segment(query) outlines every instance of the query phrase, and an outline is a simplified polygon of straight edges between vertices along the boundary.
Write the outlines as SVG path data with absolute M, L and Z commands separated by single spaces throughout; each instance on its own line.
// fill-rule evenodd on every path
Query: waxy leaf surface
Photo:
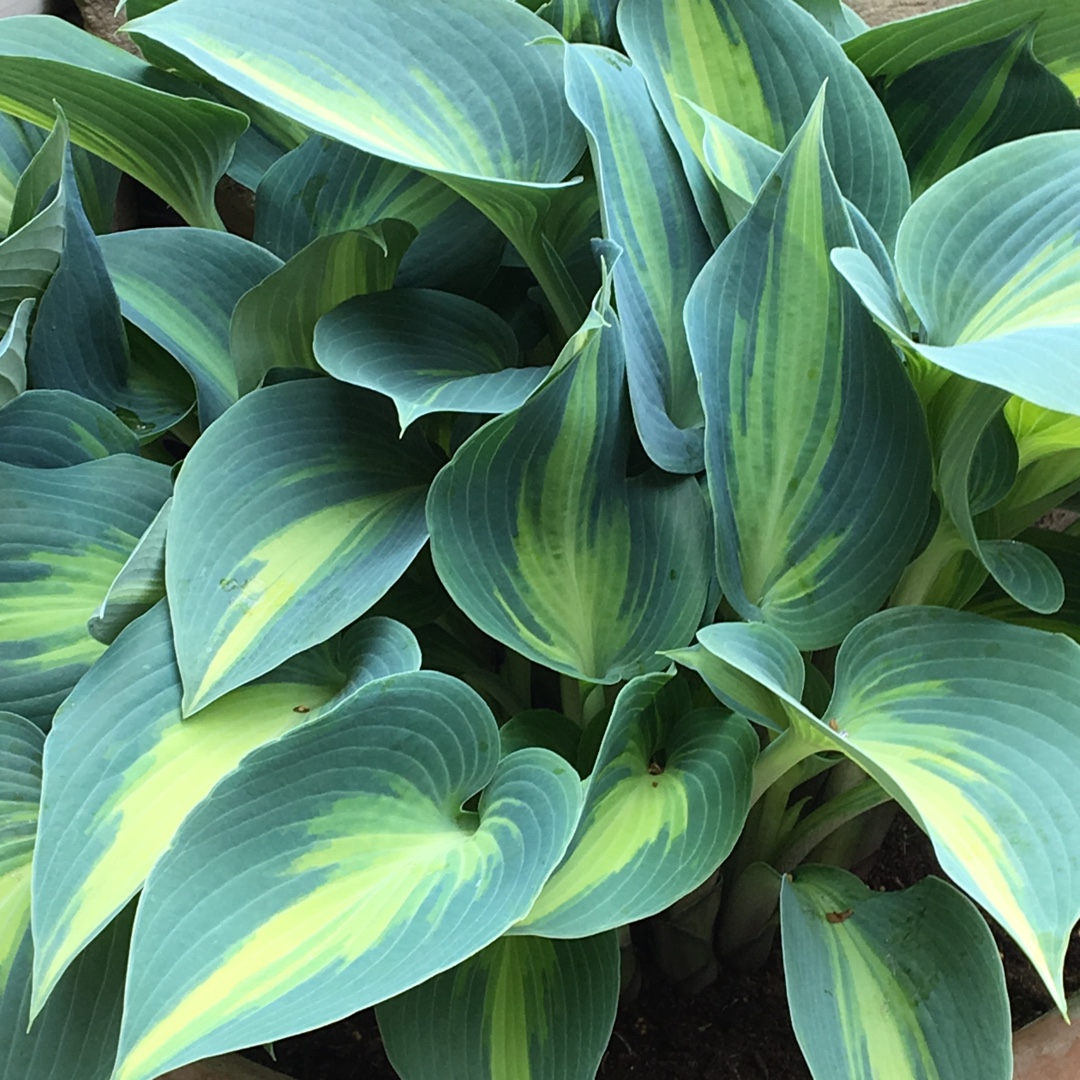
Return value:
M 149 1080 L 168 1069 L 218 1052 L 264 1042 L 325 1024 L 417 985 L 490 944 L 526 912 L 570 840 L 580 809 L 580 783 L 573 769 L 552 752 L 528 748 L 500 760 L 498 729 L 490 712 L 476 693 L 450 676 L 420 671 L 379 680 L 360 690 L 347 705 L 253 753 L 181 826 L 173 846 L 154 869 L 145 887 L 135 928 L 116 1080 Z M 484 791 L 475 814 L 460 808 L 480 788 Z

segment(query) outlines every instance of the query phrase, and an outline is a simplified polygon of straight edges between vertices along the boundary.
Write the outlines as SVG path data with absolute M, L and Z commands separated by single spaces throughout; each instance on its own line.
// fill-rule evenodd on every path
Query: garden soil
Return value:
M 811 1080 L 789 1022 L 779 950 L 775 950 L 764 971 L 752 974 L 722 973 L 715 984 L 689 999 L 680 995 L 643 961 L 643 985 L 635 999 L 620 1010 L 614 1033 L 598 1074 L 599 1080 L 793 1080 Z M 276 1043 L 277 1067 L 294 1080 L 397 1080 L 384 1052 L 372 1010 L 368 1010 L 316 1032 Z M 875 888 L 891 890 L 908 887 L 930 874 L 942 875 L 926 836 L 902 813 L 889 833 L 868 883 Z M 1051 1000 L 1028 962 L 1006 936 L 994 930 L 1005 966 L 1015 1028 L 1023 1026 L 1051 1008 Z M 1066 963 L 1066 989 L 1070 994 L 1080 989 L 1080 933 L 1074 939 Z M 271 1064 L 264 1050 L 249 1052 L 251 1059 Z

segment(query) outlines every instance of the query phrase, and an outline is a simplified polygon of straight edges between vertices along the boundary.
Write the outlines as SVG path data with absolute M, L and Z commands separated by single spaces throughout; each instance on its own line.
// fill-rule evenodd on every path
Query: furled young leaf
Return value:
M 6 986 L 0 986 L 0 1080 L 58 1080 L 62 1077 L 76 1077 L 80 1080 L 110 1080 L 116 1053 L 123 1005 L 123 990 L 133 911 L 129 911 L 119 916 L 73 964 L 47 1006 L 30 1027 L 29 1012 L 33 945 L 29 930 L 25 933 Z
M 537 8 L 537 14 L 552 24 L 567 41 L 608 46 L 613 45 L 617 34 L 615 17 L 618 0 L 548 0 Z
M 168 609 L 163 601 L 128 627 L 59 709 L 46 754 L 45 801 L 34 864 L 34 1013 L 40 1009 L 68 965 L 131 898 L 169 845 L 181 822 L 250 751 L 334 709 L 373 679 L 420 668 L 420 652 L 410 631 L 389 619 L 362 620 L 341 637 L 296 656 L 269 674 L 228 694 L 190 720 L 181 720 L 181 682 L 174 655 Z
M 1002 968 L 989 927 L 973 904 L 946 882 L 932 876 L 901 892 L 877 894 L 845 870 L 811 865 L 786 876 L 781 889 L 781 919 L 787 994 L 797 1037 L 815 1080 L 1006 1080 L 1013 1076 L 1008 1002 Z
M 137 454 L 139 446 L 137 438 L 123 422 L 102 406 L 65 390 L 30 390 L 0 410 L 0 462 L 31 468 L 61 468 L 106 457 L 112 454 Z
M 0 707 L 16 711 L 46 728 L 56 707 L 104 648 L 85 631 L 87 622 L 146 527 L 169 494 L 169 470 L 164 466 L 125 453 L 61 469 L 39 469 L 0 464 L 0 589 Z
M 532 43 L 550 33 L 550 25 L 521 5 L 480 0 L 430 0 L 401 3 L 384 0 L 333 0 L 314 9 L 304 0 L 279 0 L 270 8 L 259 0 L 238 0 L 224 24 L 216 0 L 182 0 L 127 25 L 136 41 L 156 41 L 179 53 L 222 82 L 321 133 L 381 157 L 437 175 L 492 218 L 536 271 L 565 329 L 574 330 L 585 308 L 543 237 L 543 219 L 556 189 L 581 156 L 583 138 L 563 98 L 561 51 Z
M 92 637 L 106 645 L 111 644 L 125 626 L 146 612 L 165 596 L 165 550 L 167 530 L 172 501 L 171 496 L 165 502 L 143 534 L 113 581 L 100 605 L 88 621 L 87 628 Z
M 64 175 L 64 241 L 59 263 L 38 303 L 27 363 L 30 377 L 35 387 L 70 390 L 130 418 L 133 428 L 144 438 L 152 437 L 177 422 L 191 410 L 195 396 L 191 381 L 170 359 L 153 369 L 135 362 L 131 356 L 120 307 L 95 234 L 80 202 L 71 153 L 65 142 L 67 126 L 59 124 L 42 151 L 43 155 L 59 135 L 59 163 Z
M 563 941 L 534 937 L 502 937 L 457 966 L 378 1006 L 377 1017 L 389 1060 L 402 1080 L 594 1080 L 612 1031 L 619 994 L 620 971 L 618 937 L 613 931 L 592 937 Z
M 529 914 L 511 932 L 556 937 L 582 937 L 643 919 L 664 909 L 701 884 L 729 854 L 743 828 L 750 803 L 753 764 L 758 752 L 758 738 L 743 717 L 726 716 L 718 709 L 692 710 L 687 683 L 671 674 L 649 674 L 630 681 L 619 694 L 586 789 L 584 810 L 566 857 L 545 886 Z
M 655 650 L 687 641 L 699 622 L 708 580 L 708 528 L 701 494 L 695 479 L 673 480 L 652 472 L 626 479 L 630 421 L 618 320 L 609 306 L 607 284 L 597 297 L 592 314 L 558 360 L 549 381 L 519 409 L 489 422 L 462 446 L 432 486 L 427 509 L 435 568 L 453 599 L 482 630 L 526 656 L 556 670 L 594 682 L 615 683 L 656 665 Z
M 995 41 L 969 47 L 918 65 L 888 81 L 882 91 L 883 101 L 899 137 L 911 173 L 913 193 L 918 195 L 946 173 L 994 146 L 1037 133 L 1080 127 L 1080 112 L 1075 93 L 1036 59 L 1031 47 L 1035 30 L 1030 25 Z
M 931 403 L 930 415 L 936 442 L 938 486 L 943 507 L 965 543 L 1006 592 L 1023 605 L 1046 615 L 1059 609 L 1064 599 L 1064 589 L 1060 574 L 1046 554 L 1034 546 L 1011 539 L 980 539 L 972 515 L 995 506 L 1008 491 L 1016 477 L 1017 463 L 1016 445 L 1001 412 L 1007 395 L 998 388 L 953 377 L 941 388 Z
M 199 420 L 204 428 L 218 418 L 239 396 L 237 372 L 230 354 L 230 320 L 236 304 L 245 293 L 282 266 L 280 259 L 249 241 L 230 234 L 195 228 L 163 228 L 132 230 L 98 238 L 106 266 L 121 300 L 122 315 L 173 356 L 194 380 L 198 395 Z
M 28 327 L 35 303 L 35 299 L 31 297 L 20 302 L 9 325 L 0 342 L 0 407 L 7 405 L 27 390 L 26 352 Z
M 396 581 L 425 542 L 424 497 L 439 460 L 420 436 L 400 439 L 389 401 L 323 377 L 268 386 L 244 398 L 202 435 L 186 459 L 176 485 L 166 547 L 166 579 L 179 666 L 184 680 L 184 714 L 190 714 L 356 620 Z
M 393 161 L 389 161 L 333 139 L 316 135 L 268 169 L 256 192 L 255 241 L 286 260 L 320 236 L 365 227 L 390 217 L 410 222 L 419 234 L 403 258 L 396 283 L 409 287 L 449 288 L 471 292 L 488 281 L 497 268 L 506 240 L 483 215 L 439 180 Z
M 897 241 L 896 262 L 901 285 L 921 323 L 918 343 L 878 299 L 881 288 L 865 257 L 850 251 L 836 252 L 834 262 L 863 299 L 869 310 L 902 348 L 969 379 L 991 384 L 1049 409 L 1080 414 L 1080 382 L 1076 377 L 1076 357 L 1080 342 L 1080 262 L 1073 255 L 1080 217 L 1080 131 L 1064 131 L 1032 136 L 990 150 L 945 176 L 917 199 L 905 219 Z
M 800 6 L 813 15 L 832 36 L 842 43 L 868 30 L 867 24 L 857 13 L 840 0 L 796 0 Z
M 59 19 L 40 15 L 7 18 L 0 42 L 0 109 L 42 126 L 51 126 L 58 104 L 68 116 L 73 141 L 135 177 L 156 192 L 193 225 L 222 228 L 214 204 L 214 189 L 248 120 L 243 114 L 197 97 L 194 87 Z
M 19 180 L 43 141 L 44 133 L 40 128 L 23 122 L 14 117 L 0 112 L 0 237 L 6 236 L 10 229 L 11 213 Z
M 1067 84 L 1074 94 L 1080 96 L 1080 10 L 1070 4 L 1047 4 L 1045 0 L 977 0 L 969 3 L 882 25 L 850 41 L 845 49 L 868 78 L 895 77 L 919 64 L 945 56 L 964 48 L 992 42 L 1019 29 L 1035 26 L 1033 45 L 1036 57 Z
M 321 317 L 354 296 L 391 289 L 402 256 L 416 233 L 413 227 L 402 221 L 384 221 L 371 227 L 319 237 L 240 298 L 233 312 L 230 329 L 231 352 L 240 395 L 252 391 L 271 367 L 319 369 L 312 344 L 315 327 Z
M 900 148 L 881 103 L 835 39 L 813 17 L 792 0 L 680 0 L 657 5 L 648 0 L 622 0 L 618 17 L 623 42 L 634 62 L 640 66 L 669 130 L 678 130 L 700 161 L 702 126 L 690 103 L 700 106 L 776 150 L 784 150 L 800 128 L 824 81 L 828 80 L 830 108 L 824 126 L 825 144 L 841 191 L 862 212 L 890 248 L 909 201 L 908 179 Z
M 701 405 L 681 314 L 686 296 L 713 249 L 675 151 L 652 104 L 644 77 L 621 54 L 595 46 L 577 45 L 566 51 L 566 92 L 568 102 L 587 130 L 600 192 L 604 236 L 624 250 L 613 270 L 614 288 L 623 335 L 628 380 L 636 425 L 644 448 L 656 464 L 672 473 L 697 473 L 703 468 Z
M 321 319 L 316 330 L 314 348 L 319 364 L 337 379 L 386 394 L 394 401 L 402 432 L 421 416 L 440 411 L 499 415 L 520 406 L 545 378 L 548 368 L 517 368 L 519 348 L 513 332 L 504 320 L 475 302 L 451 294 L 428 290 L 396 288 L 390 291 L 354 298 Z
M 855 234 L 821 142 L 825 96 L 821 96 L 749 212 L 706 265 L 690 293 L 684 314 L 706 414 L 706 464 L 715 519 L 718 577 L 729 602 L 746 618 L 761 619 L 783 630 L 801 650 L 835 645 L 857 621 L 878 608 L 896 583 L 921 534 L 930 501 L 930 455 L 923 414 L 909 381 L 893 351 L 829 263 L 829 251 Z
M 380 679 L 354 695 L 351 704 L 256 751 L 187 818 L 145 886 L 133 943 L 116 1080 L 149 1080 L 169 1068 L 232 1048 L 265 1042 L 330 1022 L 410 988 L 467 958 L 494 940 L 526 912 L 570 840 L 580 808 L 580 784 L 572 768 L 548 750 L 526 749 L 499 760 L 498 728 L 478 694 L 450 676 L 423 671 Z M 477 813 L 462 811 L 462 804 L 483 787 Z

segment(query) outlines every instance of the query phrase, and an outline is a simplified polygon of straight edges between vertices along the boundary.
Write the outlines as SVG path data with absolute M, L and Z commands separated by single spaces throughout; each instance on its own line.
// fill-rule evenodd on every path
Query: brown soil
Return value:
M 635 1001 L 620 1010 L 615 1031 L 599 1072 L 599 1080 L 652 1077 L 664 1080 L 811 1080 L 789 1022 L 779 950 L 775 950 L 764 971 L 752 975 L 723 971 L 715 985 L 686 1000 L 646 965 L 642 988 Z M 296 1080 L 398 1080 L 387 1062 L 372 1009 L 338 1023 L 276 1044 L 277 1067 Z M 940 871 L 927 837 L 902 813 L 887 837 L 868 883 L 874 888 L 899 889 Z M 1014 1027 L 1021 1027 L 1049 1009 L 1052 1003 L 1033 969 L 1013 943 L 995 928 L 1009 987 Z M 1074 938 L 1066 964 L 1066 990 L 1071 993 L 1080 989 L 1080 932 Z M 251 1059 L 270 1064 L 264 1050 L 250 1052 Z

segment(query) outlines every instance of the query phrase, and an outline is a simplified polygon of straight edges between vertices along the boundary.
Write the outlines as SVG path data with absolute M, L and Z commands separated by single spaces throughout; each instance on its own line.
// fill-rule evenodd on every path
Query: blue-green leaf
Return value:
M 319 364 L 337 379 L 386 394 L 394 401 L 402 431 L 420 417 L 437 411 L 500 414 L 518 408 L 545 379 L 548 368 L 518 368 L 518 344 L 508 324 L 484 306 L 451 294 L 426 290 L 398 288 L 349 301 L 321 319 L 316 330 L 314 348 Z
M 547 383 L 519 409 L 489 422 L 463 445 L 432 486 L 427 509 L 435 566 L 450 595 L 482 630 L 526 656 L 566 674 L 596 682 L 614 683 L 656 666 L 655 650 L 685 643 L 698 625 L 708 584 L 708 528 L 701 494 L 695 479 L 676 480 L 649 473 L 626 479 L 630 419 L 618 322 L 609 304 L 605 285 L 587 322 L 565 349 Z
M 1006 1080 L 1013 1076 L 1008 1000 L 1002 968 L 989 927 L 973 904 L 946 882 L 932 876 L 901 892 L 879 894 L 842 869 L 809 865 L 785 877 L 781 892 L 781 919 L 787 994 L 797 1038 L 816 1080 Z
M 30 297 L 20 302 L 9 325 L 0 342 L 0 407 L 7 405 L 27 390 L 26 351 L 28 327 L 35 304 L 35 299 Z
M 534 937 L 502 937 L 457 966 L 378 1006 L 377 1017 L 387 1055 L 402 1080 L 594 1080 L 613 1028 L 620 983 L 619 945 L 615 932 L 565 942 Z
M 245 397 L 202 435 L 188 456 L 177 480 L 166 545 L 166 580 L 180 670 L 184 680 L 184 714 L 196 712 L 226 692 L 275 667 L 291 655 L 322 640 L 361 616 L 402 574 L 427 539 L 423 499 L 440 461 L 420 436 L 399 438 L 391 406 L 376 395 L 322 377 L 271 385 Z
M 627 373 L 636 425 L 645 450 L 658 466 L 673 473 L 694 473 L 702 471 L 703 414 L 681 314 L 688 292 L 712 248 L 674 149 L 651 102 L 644 77 L 623 56 L 611 50 L 585 45 L 566 49 L 566 90 L 568 103 L 587 130 L 600 192 L 604 236 L 624 250 L 613 270 L 615 295 L 623 334 Z
M 266 1042 L 330 1022 L 417 985 L 487 946 L 526 912 L 569 841 L 580 809 L 580 783 L 573 769 L 550 751 L 529 748 L 501 759 L 495 720 L 476 693 L 450 676 L 423 671 L 381 679 L 361 690 L 348 705 L 257 750 L 187 818 L 146 882 L 133 941 L 116 1080 L 148 1080 L 175 1066 L 229 1049 Z M 462 811 L 463 803 L 483 788 L 477 812 Z
M 929 506 L 931 471 L 929 440 L 919 401 L 896 355 L 829 262 L 829 251 L 856 236 L 841 193 L 834 182 L 822 139 L 825 91 L 749 211 L 702 271 L 686 303 L 686 324 L 706 413 L 706 464 L 715 520 L 718 577 L 728 600 L 744 618 L 762 620 L 783 630 L 801 650 L 837 644 L 850 628 L 881 605 L 898 579 L 920 537 Z

